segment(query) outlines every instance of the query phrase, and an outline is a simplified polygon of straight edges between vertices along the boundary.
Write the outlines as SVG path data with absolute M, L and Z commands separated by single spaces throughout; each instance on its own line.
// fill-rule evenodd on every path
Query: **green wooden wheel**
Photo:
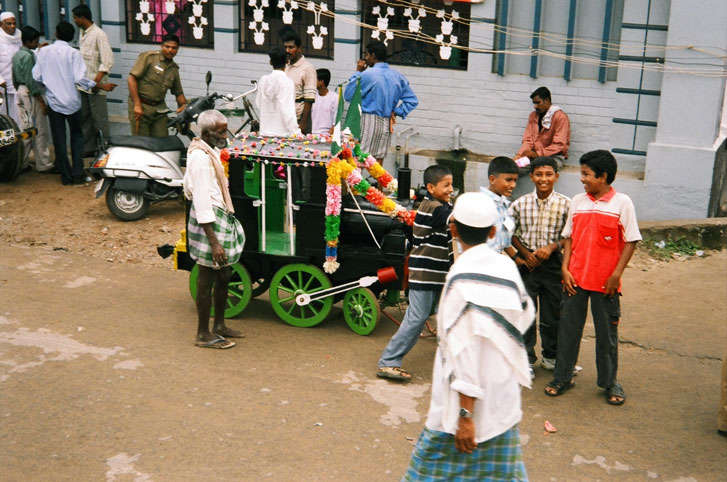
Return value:
M 271 280 L 269 292 L 270 302 L 277 316 L 290 325 L 300 327 L 311 327 L 323 321 L 329 313 L 333 304 L 333 298 L 329 296 L 311 302 L 304 306 L 298 306 L 295 300 L 298 295 L 305 294 L 312 294 L 331 287 L 330 281 L 323 271 L 313 265 L 297 264 L 292 264 L 281 267 L 275 274 Z
M 360 287 L 346 292 L 343 303 L 343 312 L 345 320 L 351 330 L 360 335 L 368 335 L 374 330 L 378 321 L 380 314 L 380 309 L 378 301 L 372 291 L 367 288 Z
M 251 278 L 246 268 L 240 262 L 230 266 L 232 271 L 230 281 L 228 285 L 228 295 L 226 307 L 224 315 L 225 318 L 232 318 L 240 314 L 247 306 L 252 296 L 252 283 Z M 197 282 L 199 271 L 199 267 L 196 263 L 190 272 L 189 287 L 192 298 L 196 301 L 197 295 Z M 214 306 L 211 307 L 211 316 L 214 316 Z

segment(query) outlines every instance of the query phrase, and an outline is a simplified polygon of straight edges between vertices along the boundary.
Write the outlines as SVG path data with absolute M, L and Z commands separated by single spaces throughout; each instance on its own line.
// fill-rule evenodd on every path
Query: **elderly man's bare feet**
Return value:
M 244 338 L 244 334 L 238 331 L 232 329 L 224 325 L 217 327 L 217 326 L 213 328 L 212 333 L 216 335 L 222 336 L 226 338 Z

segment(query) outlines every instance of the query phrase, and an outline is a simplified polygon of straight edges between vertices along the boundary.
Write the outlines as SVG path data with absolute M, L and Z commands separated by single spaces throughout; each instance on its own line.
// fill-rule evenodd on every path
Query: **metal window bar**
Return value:
M 572 77 L 572 60 L 574 40 L 575 24 L 577 9 L 577 0 L 570 0 L 567 33 L 566 56 L 564 64 L 564 80 L 570 81 Z
M 604 22 L 600 60 L 601 62 L 599 66 L 598 77 L 599 83 L 606 83 L 606 72 L 607 68 L 605 63 L 608 59 L 608 49 L 611 32 L 613 12 L 614 5 L 612 0 L 606 0 L 604 18 Z
M 508 21 L 509 0 L 501 0 L 500 5 L 500 14 L 498 17 L 498 23 L 500 27 L 500 31 L 497 35 L 497 49 L 501 51 L 497 55 L 497 74 L 500 76 L 504 76 L 505 72 L 505 55 L 502 51 L 506 50 L 506 45 L 507 39 L 506 32 Z
M 534 79 L 537 78 L 537 69 L 539 50 L 542 9 L 542 0 L 536 0 L 535 3 L 534 9 L 533 32 L 531 48 L 532 52 L 530 66 L 530 77 Z

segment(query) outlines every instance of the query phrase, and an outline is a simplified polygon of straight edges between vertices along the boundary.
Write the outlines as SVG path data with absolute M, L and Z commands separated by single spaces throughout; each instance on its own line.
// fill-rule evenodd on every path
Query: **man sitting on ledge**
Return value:
M 561 163 L 568 158 L 568 151 L 570 144 L 570 125 L 569 118 L 560 107 L 551 104 L 551 94 L 548 88 L 543 86 L 535 90 L 530 96 L 535 110 L 529 116 L 521 147 L 515 156 L 516 160 L 527 156 L 531 161 L 537 157 L 547 156 L 554 157 Z

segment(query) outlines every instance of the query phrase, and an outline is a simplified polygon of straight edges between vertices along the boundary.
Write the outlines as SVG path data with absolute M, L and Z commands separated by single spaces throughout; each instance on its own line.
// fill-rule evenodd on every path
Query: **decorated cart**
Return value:
M 243 311 L 252 298 L 268 291 L 271 307 L 280 319 L 294 326 L 309 327 L 322 322 L 329 314 L 334 303 L 341 300 L 345 321 L 354 332 L 365 336 L 374 330 L 380 314 L 380 304 L 399 304 L 414 215 L 409 197 L 409 178 L 393 179 L 374 158 L 363 152 L 354 143 L 344 143 L 338 155 L 331 155 L 330 138 L 316 136 L 283 139 L 244 135 L 223 152 L 222 159 L 227 174 L 236 217 L 241 221 L 247 237 L 240 262 L 233 266 L 225 317 L 234 317 Z M 188 254 L 185 230 L 173 250 L 175 269 L 191 270 L 189 282 L 191 294 L 196 298 L 197 267 Z M 395 197 L 400 181 L 402 196 Z

